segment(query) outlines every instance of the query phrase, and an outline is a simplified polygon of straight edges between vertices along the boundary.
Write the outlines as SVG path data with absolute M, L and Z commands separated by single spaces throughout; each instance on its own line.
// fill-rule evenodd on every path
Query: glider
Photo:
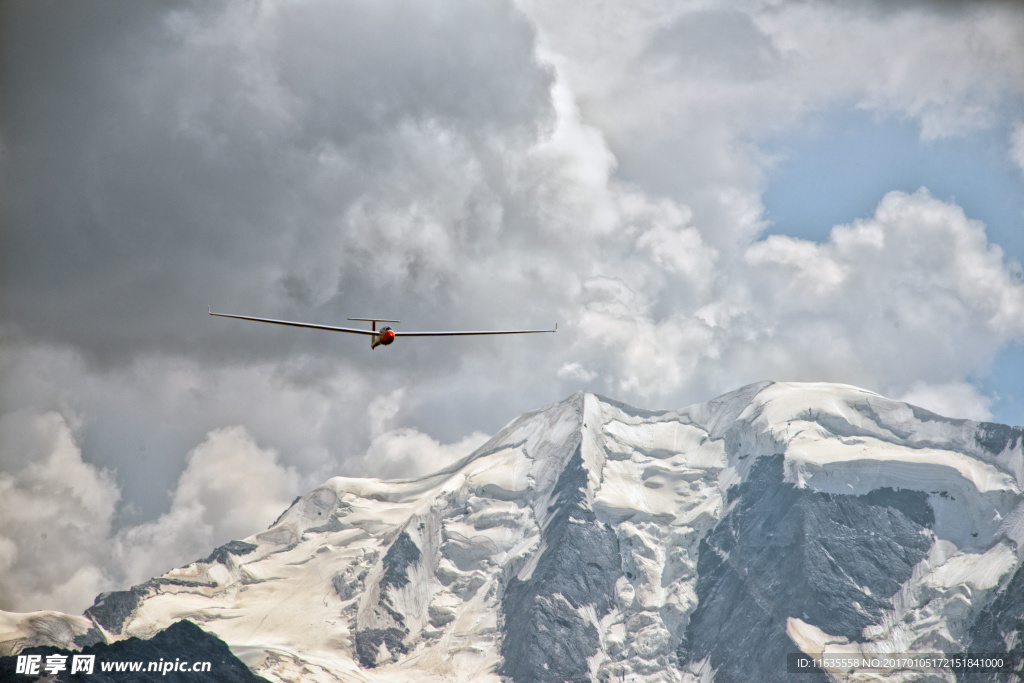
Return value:
M 491 335 L 549 333 L 557 332 L 557 322 L 554 329 L 534 330 L 469 331 L 435 331 L 415 332 L 395 331 L 389 325 L 384 325 L 378 331 L 376 323 L 397 323 L 401 321 L 394 320 L 363 318 L 348 318 L 349 321 L 360 321 L 371 322 L 371 329 L 339 327 L 300 322 L 287 321 L 212 312 L 212 307 L 208 307 L 208 313 L 213 316 L 233 318 L 288 326 L 367 335 L 371 336 L 371 350 L 381 345 L 388 346 L 398 337 L 429 337 L 452 336 Z

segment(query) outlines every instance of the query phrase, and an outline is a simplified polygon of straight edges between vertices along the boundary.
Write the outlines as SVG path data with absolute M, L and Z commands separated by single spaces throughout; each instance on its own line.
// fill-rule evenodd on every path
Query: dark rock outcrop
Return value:
M 66 656 L 66 670 L 51 675 L 41 670 L 41 675 L 34 677 L 16 673 L 17 656 L 0 658 L 0 681 L 49 681 L 95 683 L 123 683 L 130 680 L 134 683 L 265 683 L 266 679 L 255 675 L 234 655 L 223 641 L 186 620 L 176 623 L 147 640 L 132 638 L 110 644 L 98 644 L 85 647 L 80 653 L 49 647 L 26 648 L 20 655 L 40 655 L 44 664 L 48 655 Z M 94 655 L 95 659 L 92 673 L 70 673 L 73 655 Z M 132 670 L 130 665 L 138 664 L 138 670 Z M 188 666 L 188 671 L 179 670 Z
M 699 604 L 691 617 L 684 642 L 677 653 L 681 662 L 709 659 L 721 680 L 787 681 L 786 654 L 797 651 L 786 630 L 787 618 L 794 617 L 851 640 L 859 640 L 864 627 L 879 620 L 893 597 L 932 544 L 928 530 L 934 523 L 934 515 L 923 492 L 879 489 L 862 496 L 829 494 L 796 487 L 783 481 L 783 455 L 761 457 L 753 466 L 746 481 L 729 489 L 730 511 L 700 545 L 696 590 Z M 806 674 L 800 680 L 828 680 L 822 675 Z
M 500 672 L 516 681 L 586 681 L 591 677 L 587 659 L 598 651 L 601 640 L 595 625 L 586 621 L 577 611 L 584 605 L 592 605 L 599 619 L 613 608 L 615 582 L 622 572 L 617 538 L 611 527 L 598 521 L 586 503 L 587 472 L 584 468 L 581 451 L 577 444 L 575 452 L 563 471 L 555 487 L 557 498 L 549 511 L 554 513 L 543 536 L 547 546 L 529 580 L 510 579 L 502 602 L 505 635 L 501 650 L 504 662 Z

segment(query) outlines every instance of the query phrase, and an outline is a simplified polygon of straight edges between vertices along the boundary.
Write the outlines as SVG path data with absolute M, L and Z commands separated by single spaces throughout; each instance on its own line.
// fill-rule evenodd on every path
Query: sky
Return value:
M 0 610 L 81 612 L 100 591 L 123 589 L 267 527 L 292 500 L 332 476 L 411 477 L 433 471 L 467 454 L 517 415 L 586 390 L 649 409 L 679 409 L 760 380 L 843 382 L 955 417 L 1023 424 L 1024 415 L 1024 6 L 1011 2 L 575 1 L 233 0 L 126 4 L 117 0 L 3 0 L 0 8 Z M 559 328 L 556 335 L 405 340 L 371 351 L 366 338 L 208 317 L 209 306 L 221 312 L 344 326 L 347 317 L 392 317 L 406 329 Z

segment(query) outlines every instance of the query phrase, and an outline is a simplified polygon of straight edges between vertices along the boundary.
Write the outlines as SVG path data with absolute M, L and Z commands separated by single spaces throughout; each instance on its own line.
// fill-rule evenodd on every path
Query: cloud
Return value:
M 578 363 L 568 363 L 559 368 L 557 375 L 559 379 L 570 381 L 577 381 L 583 384 L 589 383 L 597 377 L 596 373 L 589 370 Z
M 778 234 L 753 243 L 744 250 L 742 261 L 719 265 L 710 286 L 698 292 L 694 301 L 678 304 L 674 288 L 654 289 L 636 275 L 585 280 L 579 301 L 581 314 L 574 322 L 573 361 L 560 369 L 563 378 L 604 377 L 602 390 L 640 402 L 665 402 L 678 395 L 712 395 L 715 386 L 736 386 L 766 378 L 797 380 L 825 379 L 863 385 L 891 395 L 905 394 L 915 382 L 952 386 L 989 367 L 999 349 L 1024 338 L 1024 287 L 998 246 L 987 243 L 983 225 L 966 217 L 959 205 L 939 200 L 924 190 L 911 194 L 893 191 L 884 197 L 871 218 L 834 228 L 827 242 L 817 243 Z M 653 264 L 632 263 L 639 273 Z
M 819 244 L 777 235 L 750 246 L 745 255 L 751 270 L 747 321 L 760 331 L 758 338 L 789 372 L 830 374 L 847 373 L 850 381 L 899 395 L 914 382 L 947 383 L 989 366 L 1001 346 L 1024 337 L 1024 288 L 1015 277 L 1000 248 L 987 242 L 982 224 L 968 219 L 957 205 L 935 199 L 924 190 L 911 194 L 892 192 L 883 198 L 872 218 L 833 228 L 829 242 Z
M 1009 153 L 1011 161 L 1024 173 L 1024 122 L 1017 122 L 1014 126 L 1011 136 Z
M 396 428 L 392 426 L 402 407 L 405 389 L 398 389 L 386 395 L 378 396 L 367 405 L 367 414 L 370 425 L 371 443 L 362 459 L 361 468 L 366 476 L 395 479 L 413 478 L 437 471 L 468 455 L 488 440 L 490 436 L 481 432 L 473 432 L 455 443 L 443 444 L 426 434 L 411 428 Z
M 584 114 L 584 122 L 600 131 L 616 161 L 617 175 L 655 195 L 665 195 L 690 208 L 706 243 L 718 247 L 754 240 L 763 228 L 761 196 L 773 160 L 759 142 L 808 124 L 808 118 L 823 111 L 855 107 L 918 123 L 924 141 L 963 135 L 997 124 L 1005 108 L 1018 102 L 1024 81 L 1024 20 L 1015 3 L 988 2 L 938 8 L 926 3 L 817 4 L 798 2 L 754 3 L 738 9 L 673 6 L 610 4 L 598 11 L 582 3 L 542 3 L 525 0 L 518 5 L 538 24 L 539 44 L 552 58 Z
M 425 475 L 439 470 L 469 455 L 491 437 L 481 432 L 473 432 L 457 442 L 449 444 L 443 444 L 428 435 L 411 428 L 398 428 L 380 434 L 372 440 L 365 457 L 365 469 L 372 472 L 375 477 L 389 479 L 407 479 Z
M 931 385 L 921 382 L 915 382 L 907 393 L 899 397 L 899 400 L 925 408 L 941 415 L 981 421 L 987 421 L 992 419 L 990 408 L 993 400 L 980 394 L 976 387 L 964 382 L 955 382 L 938 385 Z
M 14 411 L 0 416 L 0 456 L 4 461 L 0 474 L 0 609 L 11 611 L 29 611 L 43 609 L 81 608 L 83 599 L 110 587 L 111 581 L 100 568 L 108 556 L 107 540 L 119 493 L 109 473 L 82 462 L 71 425 L 58 413 L 35 414 L 29 411 Z
M 876 4 L 856 9 L 840 5 L 817 9 L 802 3 L 784 3 L 778 12 L 761 12 L 759 22 L 786 56 L 789 87 L 825 100 L 854 100 L 859 107 L 913 119 L 919 123 L 923 141 L 948 137 L 991 126 L 1006 97 L 1019 90 L 1024 69 L 1016 59 L 1020 54 L 1024 28 L 1018 8 L 1011 3 L 987 2 L 939 9 L 926 3 Z
M 533 59 L 532 32 L 525 19 L 501 3 L 454 2 L 435 8 L 395 2 L 281 5 L 231 2 L 213 6 L 169 6 L 138 12 L 123 34 L 97 24 L 125 25 L 115 5 L 100 3 L 65 48 L 65 59 L 49 59 L 45 84 L 29 64 L 51 48 L 26 40 L 4 83 L 17 96 L 4 105 L 5 166 L 19 171 L 5 177 L 4 223 L 18 228 L 5 233 L 4 272 L 5 298 L 21 327 L 38 339 L 74 345 L 96 363 L 123 366 L 150 352 L 190 355 L 197 344 L 219 360 L 235 356 L 228 341 L 197 314 L 210 302 L 272 314 L 304 304 L 304 313 L 336 314 L 356 301 L 383 308 L 397 285 L 437 290 L 474 249 L 488 248 L 492 233 L 476 227 L 495 212 L 505 149 L 525 146 L 550 119 L 549 72 Z M 24 6 L 20 26 L 47 26 L 44 9 Z M 57 106 L 46 106 L 53 82 L 89 84 L 63 93 Z M 329 349 L 329 342 L 313 339 L 306 348 Z
M 189 454 L 188 465 L 178 481 L 169 510 L 153 521 L 115 531 L 115 510 L 121 492 L 110 473 L 83 461 L 72 425 L 60 414 L 17 411 L 0 415 L 0 454 L 3 458 L 0 491 L 0 610 L 17 611 L 52 609 L 73 613 L 82 612 L 100 592 L 126 587 L 208 554 L 215 546 L 232 539 L 249 536 L 270 524 L 301 490 L 295 469 L 280 465 L 276 453 L 259 447 L 241 427 L 218 429 Z
M 293 468 L 281 465 L 277 453 L 260 447 L 242 427 L 229 427 L 212 431 L 203 442 L 189 453 L 186 468 L 178 481 L 169 511 L 153 521 L 122 530 L 114 541 L 121 569 L 132 583 L 139 582 L 179 565 L 183 560 L 200 559 L 215 547 L 233 539 L 247 537 L 269 526 L 301 491 L 299 476 Z
M 364 378 L 326 359 L 300 355 L 281 363 L 258 363 L 205 367 L 195 359 L 151 355 L 125 368 L 97 369 L 72 348 L 28 344 L 10 335 L 0 345 L 0 375 L 4 377 L 0 401 L 0 415 L 20 410 L 69 416 L 85 461 L 111 473 L 121 492 L 114 520 L 115 530 L 155 518 L 164 512 L 193 447 L 224 425 L 243 425 L 258 443 L 277 451 L 310 487 L 337 473 L 348 457 L 362 453 L 366 444 L 366 428 L 352 424 L 352 411 L 365 409 L 365 397 L 372 389 L 371 378 Z

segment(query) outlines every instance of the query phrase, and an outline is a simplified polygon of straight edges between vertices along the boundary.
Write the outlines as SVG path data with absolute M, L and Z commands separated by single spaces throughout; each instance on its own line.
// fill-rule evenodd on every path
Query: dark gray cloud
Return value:
M 45 3 L 13 3 L 6 25 L 12 40 L 4 64 L 3 140 L 5 153 L 3 290 L 10 316 L 33 338 L 72 345 L 103 365 L 131 363 L 140 353 L 194 354 L 197 346 L 223 353 L 229 337 L 198 315 L 207 302 L 271 314 L 352 314 L 352 302 L 382 306 L 423 286 L 436 288 L 450 262 L 431 263 L 431 236 L 415 237 L 416 224 L 353 240 L 351 233 L 376 226 L 346 225 L 346 215 L 361 205 L 391 204 L 400 212 L 416 201 L 444 201 L 448 186 L 465 187 L 465 171 L 494 172 L 497 193 L 507 192 L 492 141 L 527 145 L 547 120 L 550 73 L 533 59 L 531 27 L 503 4 L 447 3 L 440 8 L 408 3 L 275 5 L 224 3 L 129 10 L 127 18 L 113 4 L 79 5 L 67 16 Z M 479 230 L 469 207 L 447 259 L 465 258 L 494 246 L 495 235 Z M 249 348 L 265 358 L 273 346 Z

